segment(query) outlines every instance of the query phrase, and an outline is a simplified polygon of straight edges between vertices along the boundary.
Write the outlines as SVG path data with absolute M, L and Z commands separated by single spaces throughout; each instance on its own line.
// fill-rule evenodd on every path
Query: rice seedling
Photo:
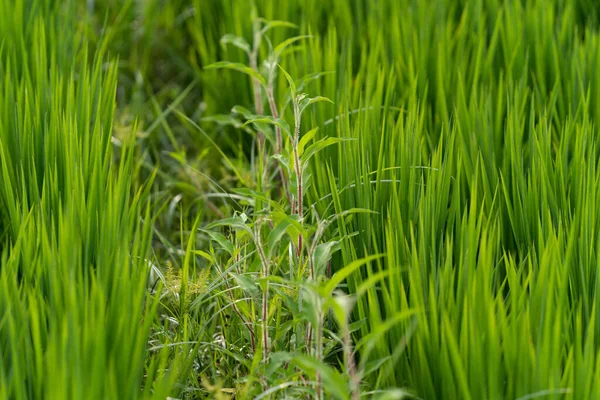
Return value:
M 0 99 L 0 305 L 0 399 L 62 398 L 113 398 L 166 397 L 176 378 L 179 358 L 167 360 L 167 352 L 147 349 L 157 317 L 158 299 L 148 294 L 146 284 L 151 258 L 151 233 L 154 214 L 148 201 L 149 183 L 135 189 L 133 180 L 139 170 L 130 150 L 123 150 L 120 162 L 114 166 L 111 144 L 114 97 L 117 84 L 116 63 L 105 64 L 102 50 L 90 55 L 85 44 L 77 40 L 81 33 L 77 23 L 76 3 L 22 2 L 3 1 L 0 6 L 3 11 L 0 19 L 2 92 Z

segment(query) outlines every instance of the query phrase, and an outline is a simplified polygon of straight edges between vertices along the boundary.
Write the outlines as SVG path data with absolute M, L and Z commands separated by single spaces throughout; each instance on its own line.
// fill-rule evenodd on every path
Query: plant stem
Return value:
M 315 272 L 314 257 L 314 253 L 315 252 L 311 251 L 313 246 L 308 246 L 308 253 L 309 251 L 308 258 L 309 266 L 310 280 L 313 281 L 315 280 Z
M 315 357 L 317 362 L 321 362 L 323 357 L 322 356 L 323 326 L 323 313 L 319 310 L 317 315 L 318 315 L 316 331 L 316 336 L 315 340 L 316 350 Z M 316 399 L 323 399 L 323 388 L 321 375 L 317 369 L 316 375 L 317 387 Z M 321 308 L 320 299 L 319 301 L 319 309 Z
M 346 366 L 347 371 L 351 381 L 351 400 L 359 400 L 360 396 L 359 389 L 360 380 L 357 372 L 356 365 L 354 360 L 351 342 L 350 333 L 347 321 L 346 320 L 342 329 L 342 336 L 344 351 L 344 355 Z
M 306 337 L 307 349 L 307 353 L 310 355 L 312 352 L 312 347 L 311 349 L 312 343 L 312 324 L 309 322 L 308 324 Z
M 272 72 L 268 82 L 267 93 L 267 97 L 270 108 L 271 113 L 274 119 L 278 119 L 279 118 L 274 96 L 274 91 L 273 87 L 274 85 L 273 81 L 274 73 Z M 279 126 L 275 126 L 276 136 L 276 152 L 277 154 L 281 153 L 282 147 L 282 142 L 281 129 Z
M 294 107 L 295 127 L 293 145 L 294 167 L 296 175 L 297 191 L 297 214 L 299 218 L 302 224 L 303 212 L 303 190 L 302 167 L 299 156 L 298 149 L 300 133 L 300 127 L 301 119 L 298 101 L 294 100 Z M 302 250 L 302 237 L 300 234 L 298 238 L 297 256 L 300 257 Z

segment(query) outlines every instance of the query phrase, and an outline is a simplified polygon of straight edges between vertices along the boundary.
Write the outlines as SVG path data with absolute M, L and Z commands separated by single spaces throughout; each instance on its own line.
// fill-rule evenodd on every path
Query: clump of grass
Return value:
M 23 2 L 1 1 L 0 33 L 2 37 L 0 62 L 0 245 L 0 399 L 76 398 L 147 398 L 154 395 L 165 398 L 176 380 L 180 357 L 167 360 L 167 351 L 147 352 L 151 331 L 157 319 L 158 299 L 148 295 L 146 288 L 154 215 L 149 202 L 150 182 L 136 190 L 132 181 L 139 172 L 129 145 L 123 150 L 119 164 L 113 164 L 111 138 L 117 76 L 117 63 L 108 62 L 105 52 L 88 53 L 86 43 L 74 39 L 84 34 L 77 22 L 78 4 L 70 1 L 57 3 L 39 1 Z

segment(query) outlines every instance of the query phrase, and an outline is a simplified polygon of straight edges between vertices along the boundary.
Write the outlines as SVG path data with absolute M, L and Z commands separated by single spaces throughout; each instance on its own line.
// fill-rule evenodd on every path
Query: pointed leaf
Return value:
M 387 389 L 380 393 L 375 397 L 375 400 L 400 400 L 414 397 L 411 393 L 405 390 L 398 388 L 392 389 Z
M 305 284 L 302 289 L 301 295 L 302 305 L 301 311 L 300 318 L 306 320 L 315 326 L 318 324 L 318 318 L 321 306 L 319 302 L 318 294 L 313 290 L 313 288 Z
M 244 107 L 237 105 L 232 108 L 232 112 L 237 114 L 241 114 L 244 118 L 249 119 L 256 118 L 257 116 L 251 112 L 251 111 Z
M 232 112 L 243 115 L 247 119 L 253 119 L 256 121 L 252 121 L 254 125 L 254 131 L 247 125 L 251 122 L 241 123 L 240 121 L 239 126 L 234 125 L 236 128 L 245 130 L 246 132 L 253 133 L 256 131 L 263 133 L 270 143 L 274 143 L 274 135 L 273 131 L 268 123 L 259 122 L 258 120 L 264 117 L 253 114 L 247 109 L 243 107 L 239 106 L 232 107 Z
M 352 310 L 356 302 L 356 297 L 348 295 L 338 290 L 333 296 L 328 303 L 338 324 L 341 326 L 347 326 L 348 321 Z
M 278 160 L 279 164 L 284 167 L 286 171 L 288 176 L 289 176 L 290 172 L 289 158 L 281 154 L 275 154 L 271 157 L 273 158 L 277 160 Z
M 245 126 L 251 123 L 264 123 L 274 125 L 278 127 L 282 130 L 289 136 L 291 135 L 290 130 L 288 123 L 284 120 L 280 118 L 275 119 L 271 116 L 261 116 L 254 118 L 250 119 L 242 126 Z
M 323 362 L 320 362 L 313 357 L 305 355 L 298 355 L 293 358 L 293 363 L 298 367 L 309 373 L 314 374 L 319 373 L 323 382 L 323 386 L 326 390 L 330 398 L 344 400 L 349 399 L 349 393 L 347 383 L 347 381 L 340 372 Z
M 234 188 L 230 190 L 236 194 L 246 197 L 246 201 L 253 205 L 254 205 L 256 200 L 260 200 L 265 203 L 270 207 L 274 209 L 282 209 L 281 205 L 280 205 L 275 201 L 268 197 L 265 193 L 246 188 Z
M 302 114 L 307 107 L 315 103 L 320 102 L 327 102 L 333 104 L 333 101 L 326 97 L 322 96 L 315 96 L 317 97 L 303 99 L 300 104 L 300 114 Z
M 217 227 L 228 227 L 233 229 L 246 231 L 252 235 L 252 230 L 245 224 L 244 220 L 240 217 L 232 217 L 213 222 L 205 227 L 207 230 L 216 228 Z
M 226 238 L 223 234 L 209 230 L 202 230 L 205 232 L 210 236 L 212 240 L 217 242 L 223 250 L 227 251 L 230 255 L 233 255 L 234 251 L 234 244 Z
M 203 68 L 206 69 L 230 69 L 238 71 L 246 74 L 256 79 L 264 86 L 266 86 L 266 80 L 256 71 L 249 67 L 245 65 L 240 63 L 236 63 L 225 61 L 214 63 Z
M 212 116 L 204 117 L 200 121 L 207 122 L 214 122 L 220 125 L 230 125 L 236 128 L 241 128 L 244 124 L 236 118 L 230 115 L 226 114 L 217 114 Z
M 245 275 L 239 274 L 229 273 L 236 281 L 240 288 L 249 294 L 253 297 L 260 297 L 261 293 L 255 281 L 251 278 Z
M 251 53 L 251 48 L 249 44 L 244 38 L 231 34 L 227 34 L 222 37 L 220 41 L 222 45 L 232 44 L 233 45 L 243 50 L 247 53 Z
M 352 140 L 354 139 L 342 138 L 327 137 L 320 140 L 314 143 L 307 148 L 302 158 L 302 162 L 307 162 L 318 152 L 329 146 L 346 141 Z
M 298 144 L 298 152 L 301 157 L 302 155 L 305 147 L 308 142 L 315 136 L 318 131 L 318 127 L 317 127 L 304 134 L 301 138 Z
M 339 242 L 335 241 L 328 242 L 317 245 L 314 251 L 313 256 L 313 262 L 318 275 L 321 270 L 324 269 L 330 259 L 335 249 Z
M 267 376 L 271 376 L 278 372 L 280 367 L 286 362 L 290 361 L 292 357 L 290 353 L 284 352 L 274 352 L 270 354 L 270 362 L 267 368 Z M 255 400 L 261 398 L 260 396 L 255 398 Z
M 212 264 L 215 264 L 216 262 L 212 256 L 206 252 L 205 251 L 197 250 L 193 250 L 192 253 L 197 255 L 201 256 L 207 260 Z
M 331 295 L 336 287 L 356 270 L 362 266 L 366 264 L 379 258 L 383 257 L 383 254 L 377 254 L 360 259 L 352 262 L 334 274 L 327 283 L 325 287 L 323 288 L 326 295 Z
M 335 71 L 323 71 L 325 72 L 320 72 L 309 74 L 306 75 L 296 81 L 296 85 L 298 88 L 298 90 L 303 90 L 306 85 L 311 82 L 324 76 L 329 75 L 335 74 Z
M 280 69 L 283 73 L 287 80 L 290 87 L 290 90 L 292 94 L 292 97 L 294 97 L 296 92 L 297 92 L 295 83 L 294 81 L 287 71 L 280 65 L 278 65 Z
M 286 234 L 287 229 L 292 223 L 286 218 L 280 222 L 272 229 L 267 238 L 267 248 L 268 258 L 270 259 L 273 255 L 277 247 L 277 244 L 281 241 L 282 237 Z
M 275 28 L 292 28 L 297 29 L 299 26 L 295 24 L 287 21 L 277 20 L 271 20 L 271 21 L 261 18 L 261 22 L 265 23 L 265 24 L 261 31 L 262 34 L 266 33 L 269 30 Z
M 303 39 L 312 38 L 312 36 L 310 35 L 301 35 L 303 36 L 298 36 L 290 38 L 284 41 L 274 48 L 276 49 L 273 50 L 273 54 L 276 59 L 279 59 L 282 53 L 287 47 L 296 42 Z

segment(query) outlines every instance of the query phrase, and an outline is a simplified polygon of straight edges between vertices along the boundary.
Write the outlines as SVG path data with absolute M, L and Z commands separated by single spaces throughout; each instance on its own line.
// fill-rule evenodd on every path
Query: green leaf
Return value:
M 308 147 L 304 153 L 302 158 L 302 162 L 306 163 L 318 152 L 329 146 L 346 141 L 353 140 L 355 139 L 342 138 L 326 137 L 314 143 Z
M 232 276 L 240 287 L 243 290 L 248 293 L 252 297 L 257 298 L 261 296 L 261 292 L 255 280 L 245 275 L 241 274 L 230 273 L 230 276 Z
M 259 117 L 246 108 L 238 105 L 236 105 L 231 110 L 233 113 L 240 114 L 246 119 L 250 119 Z
M 243 115 L 244 119 L 250 120 L 241 125 L 241 128 L 251 131 L 251 129 L 247 126 L 251 123 L 253 124 L 255 130 L 263 133 L 271 143 L 274 143 L 274 134 L 270 125 L 276 125 L 270 121 L 259 121 L 263 118 L 270 118 L 267 116 L 261 116 L 254 114 L 249 110 L 243 107 L 239 106 L 232 107 L 232 112 L 234 113 Z
M 270 20 L 270 21 L 263 18 L 260 18 L 261 22 L 265 23 L 264 27 L 261 29 L 261 33 L 263 34 L 267 32 L 269 30 L 275 28 L 290 28 L 297 29 L 298 25 L 295 24 L 287 21 L 277 20 Z
M 318 128 L 314 128 L 303 135 L 302 136 L 298 144 L 298 153 L 300 157 L 304 153 L 304 149 L 306 145 L 316 134 L 317 133 L 319 128 L 317 127 Z
M 304 76 L 296 81 L 296 85 L 299 91 L 303 90 L 307 84 L 311 82 L 324 76 L 329 75 L 335 74 L 335 71 L 323 71 L 325 72 L 320 72 L 308 74 Z
M 348 323 L 353 308 L 356 302 L 356 297 L 348 295 L 338 290 L 329 300 L 327 303 L 330 307 L 332 311 L 337 323 L 345 329 L 348 328 Z
M 244 218 L 236 216 L 237 217 L 233 217 L 224 219 L 216 221 L 207 225 L 205 228 L 207 230 L 213 229 L 217 227 L 228 227 L 237 230 L 241 230 L 250 233 L 253 237 L 252 231 L 245 223 Z
M 218 114 L 209 116 L 201 118 L 201 121 L 206 122 L 214 122 L 220 125 L 228 125 L 232 126 L 236 128 L 242 128 L 243 124 L 240 120 L 228 114 Z
M 260 192 L 247 188 L 235 188 L 230 190 L 234 193 L 248 198 L 253 206 L 256 200 L 259 200 L 265 203 L 270 207 L 275 210 L 281 210 L 282 206 L 277 202 L 273 200 L 264 193 Z
M 250 119 L 242 126 L 245 126 L 251 123 L 264 123 L 274 125 L 278 127 L 283 131 L 289 136 L 291 135 L 289 126 L 286 121 L 280 118 L 275 119 L 271 116 L 261 116 L 254 118 Z
M 270 363 L 267 369 L 267 376 L 271 376 L 278 372 L 282 365 L 286 362 L 292 360 L 292 356 L 286 352 L 274 352 L 270 354 Z
M 326 97 L 322 96 L 315 96 L 317 97 L 307 98 L 303 99 L 300 103 L 300 114 L 302 115 L 306 108 L 311 105 L 320 102 L 327 102 L 333 104 L 333 101 Z
M 251 47 L 247 41 L 243 38 L 232 34 L 226 34 L 221 38 L 220 42 L 222 45 L 231 44 L 243 50 L 247 53 L 251 53 Z
M 230 255 L 233 255 L 234 251 L 234 244 L 226 238 L 223 234 L 209 230 L 201 230 L 210 236 L 212 240 L 216 241 L 220 246 L 223 250 L 227 251 Z
M 204 251 L 198 250 L 193 250 L 192 253 L 197 255 L 201 256 L 207 260 L 212 264 L 216 264 L 216 262 L 214 258 L 211 255 Z
M 364 347 L 371 347 L 381 340 L 388 331 L 402 322 L 414 316 L 419 313 L 419 309 L 407 309 L 405 310 L 399 311 L 385 320 L 380 322 L 376 327 L 371 327 L 370 332 L 362 337 L 355 346 L 357 350 L 361 349 Z
M 312 81 L 324 76 L 328 75 L 335 74 L 335 71 L 326 71 L 324 72 L 320 72 L 306 75 L 295 82 L 295 86 L 297 91 L 301 91 Z M 292 100 L 294 96 L 287 94 L 282 104 L 282 110 L 286 110 Z
M 235 128 L 244 130 L 246 132 L 254 134 L 257 131 L 263 133 L 270 143 L 274 143 L 274 133 L 269 123 L 260 122 L 259 120 L 264 117 L 253 114 L 246 108 L 239 106 L 234 106 L 231 113 L 241 114 L 247 119 L 252 119 L 253 121 L 243 123 L 232 116 L 220 115 L 216 117 L 207 117 L 202 119 L 206 121 L 211 121 L 213 120 L 218 123 L 224 125 L 233 125 Z M 253 129 L 248 126 L 251 122 L 254 126 Z
M 307 39 L 307 38 L 311 38 L 314 36 L 308 35 L 301 35 L 303 36 L 298 36 L 290 38 L 282 42 L 274 48 L 273 53 L 275 59 L 279 59 L 279 58 L 285 49 L 292 44 L 300 40 Z
M 256 71 L 249 67 L 243 64 L 225 61 L 220 61 L 222 62 L 217 62 L 204 67 L 204 69 L 230 69 L 238 71 L 246 74 L 256 79 L 264 86 L 266 86 L 266 82 L 265 78 Z
M 180 165 L 185 165 L 187 164 L 186 153 L 183 151 L 179 152 L 169 152 L 168 155 L 172 158 L 180 163 Z
M 293 97 L 294 97 L 296 92 L 297 92 L 295 83 L 294 81 L 287 71 L 279 64 L 278 65 L 279 67 L 281 71 L 282 71 L 288 82 L 292 96 Z
M 411 393 L 403 389 L 396 388 L 394 389 L 387 389 L 378 394 L 373 398 L 376 400 L 400 400 L 414 397 Z
M 281 240 L 284 235 L 285 235 L 288 228 L 291 224 L 289 218 L 286 218 L 281 221 L 272 229 L 267 238 L 267 248 L 268 258 L 270 259 L 273 255 L 276 249 L 278 244 Z
M 289 157 L 286 156 L 282 154 L 275 154 L 271 157 L 279 161 L 280 165 L 282 165 L 287 173 L 288 177 L 291 171 L 291 170 L 289 162 Z
M 337 286 L 349 276 L 356 270 L 362 266 L 370 262 L 383 257 L 385 254 L 375 254 L 352 262 L 334 274 L 327 283 L 323 289 L 323 293 L 329 296 Z
M 319 372 L 322 380 L 323 386 L 328 394 L 333 398 L 341 400 L 345 400 L 349 399 L 347 380 L 342 374 L 323 362 L 320 362 L 313 357 L 305 355 L 298 355 L 293 358 L 293 364 L 301 369 L 314 375 Z
M 329 241 L 331 242 L 322 243 L 316 246 L 313 255 L 313 262 L 318 276 L 324 269 L 330 259 L 332 254 L 334 250 L 340 243 L 336 241 Z
M 318 325 L 318 317 L 320 312 L 322 311 L 319 302 L 318 293 L 316 293 L 314 289 L 314 285 L 304 284 L 302 287 L 301 297 L 302 301 L 301 318 L 306 320 L 314 326 Z

